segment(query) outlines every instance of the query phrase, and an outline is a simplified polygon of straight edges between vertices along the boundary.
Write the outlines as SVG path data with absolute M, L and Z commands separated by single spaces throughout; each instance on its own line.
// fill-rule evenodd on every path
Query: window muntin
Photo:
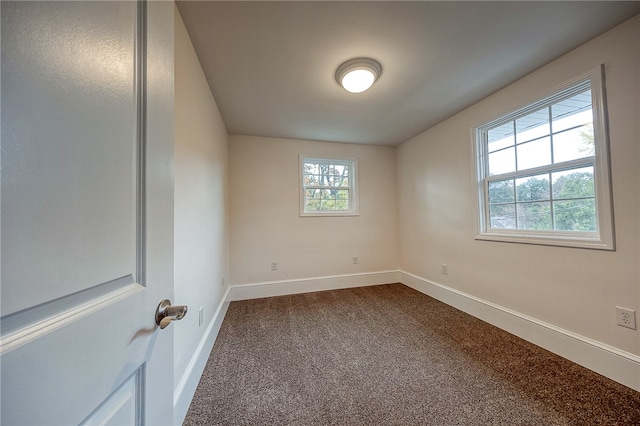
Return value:
M 613 235 L 608 164 L 608 151 L 605 127 L 601 68 L 597 68 L 565 84 L 543 99 L 517 111 L 477 128 L 475 142 L 477 155 L 480 220 L 479 239 L 613 249 Z
M 305 216 L 328 215 L 357 215 L 356 172 L 357 161 L 353 159 L 316 158 L 300 156 L 301 182 L 301 200 L 300 215 Z

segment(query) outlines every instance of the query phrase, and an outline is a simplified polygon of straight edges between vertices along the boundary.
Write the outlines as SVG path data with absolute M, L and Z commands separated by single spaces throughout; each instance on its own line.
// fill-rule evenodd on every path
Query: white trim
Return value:
M 214 344 L 227 311 L 229 303 L 230 286 L 226 290 L 206 330 L 174 391 L 173 406 L 174 406 L 173 415 L 173 424 L 182 424 L 185 418 L 204 370 Z
M 471 315 L 587 368 L 635 390 L 640 392 L 640 356 L 630 353 L 529 316 L 463 292 L 404 271 L 398 271 L 399 282 Z
M 113 418 L 116 417 L 122 422 L 122 417 L 130 416 L 129 422 L 132 424 L 143 424 L 142 418 L 143 404 L 141 392 L 143 385 L 143 366 L 141 366 L 112 393 L 84 420 L 79 424 L 82 426 L 103 425 L 114 424 Z
M 29 343 L 82 318 L 87 316 L 134 295 L 144 291 L 144 287 L 136 283 L 132 283 L 128 285 L 96 298 L 80 304 L 62 312 L 47 317 L 35 323 L 10 333 L 0 338 L 0 354 L 2 355 L 23 345 Z
M 233 285 L 230 288 L 229 300 L 232 301 L 252 299 L 286 295 L 348 288 L 368 286 L 386 284 L 399 282 L 399 275 L 397 270 L 342 275 L 264 282 Z

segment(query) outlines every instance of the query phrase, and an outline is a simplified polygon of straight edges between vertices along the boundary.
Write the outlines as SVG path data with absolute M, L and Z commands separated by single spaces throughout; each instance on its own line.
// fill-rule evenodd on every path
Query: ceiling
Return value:
M 294 1 L 279 2 L 265 1 L 178 1 L 178 7 L 229 133 L 233 134 L 396 146 L 640 12 L 639 1 L 464 2 Z M 357 57 L 372 57 L 382 65 L 381 77 L 368 92 L 349 94 L 335 80 L 336 68 L 345 61 Z

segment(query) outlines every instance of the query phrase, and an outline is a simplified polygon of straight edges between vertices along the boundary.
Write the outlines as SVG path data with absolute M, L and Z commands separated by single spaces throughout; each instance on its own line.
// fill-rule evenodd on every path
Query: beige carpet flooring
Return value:
M 235 302 L 231 303 L 185 421 L 184 425 L 640 425 L 640 393 L 623 386 L 407 287 L 401 284 L 384 285 Z

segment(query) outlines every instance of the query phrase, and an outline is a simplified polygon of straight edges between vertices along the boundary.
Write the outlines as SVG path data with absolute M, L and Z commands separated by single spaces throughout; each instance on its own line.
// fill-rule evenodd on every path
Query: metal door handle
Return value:
M 172 321 L 182 319 L 186 314 L 189 308 L 185 305 L 180 305 L 172 306 L 170 300 L 166 299 L 161 301 L 156 310 L 155 317 L 156 324 L 162 329 L 166 328 Z

